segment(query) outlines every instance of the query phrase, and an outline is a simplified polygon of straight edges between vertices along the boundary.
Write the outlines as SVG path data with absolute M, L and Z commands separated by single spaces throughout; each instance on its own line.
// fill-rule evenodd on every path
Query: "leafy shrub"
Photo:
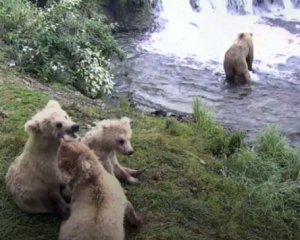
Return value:
M 111 56 L 115 54 L 121 57 L 122 53 L 118 47 L 111 33 L 116 26 L 112 24 L 107 24 L 104 16 L 96 12 L 91 9 L 92 15 L 87 16 L 84 11 L 81 11 L 82 2 L 80 0 L 64 1 L 58 4 L 54 4 L 50 7 L 45 9 L 40 9 L 24 0 L 15 0 L 12 4 L 10 0 L 0 0 L 1 9 L 0 12 L 0 32 L 5 43 L 12 45 L 13 49 L 12 55 L 16 60 L 19 70 L 40 78 L 42 81 L 49 82 L 57 81 L 74 86 L 90 97 L 98 97 L 104 94 L 109 94 L 113 86 L 108 60 Z

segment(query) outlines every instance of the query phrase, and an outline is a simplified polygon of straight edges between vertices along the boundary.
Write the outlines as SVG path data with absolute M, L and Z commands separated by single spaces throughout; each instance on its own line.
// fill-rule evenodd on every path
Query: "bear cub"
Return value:
M 118 180 L 106 171 L 92 150 L 86 145 L 73 139 L 62 138 L 60 147 L 58 151 L 58 166 L 62 173 L 69 176 L 70 182 L 72 189 L 71 214 L 69 218 L 61 224 L 59 236 L 59 240 L 124 240 L 124 217 L 133 225 L 139 225 L 141 221 L 135 212 L 130 202 L 127 200 L 123 190 Z
M 67 218 L 69 214 L 69 208 L 62 194 L 62 188 L 65 184 L 63 178 L 58 169 L 56 158 L 59 145 L 59 141 L 58 137 L 67 134 L 73 136 L 79 129 L 79 125 L 75 124 L 68 115 L 61 107 L 57 101 L 50 100 L 46 106 L 29 120 L 25 125 L 25 130 L 30 134 L 22 153 L 12 163 L 9 168 L 5 178 L 8 191 L 12 194 L 14 200 L 18 207 L 24 211 L 30 213 L 44 213 L 48 212 L 56 214 L 63 218 Z
M 120 119 L 109 119 L 101 121 L 97 126 L 85 134 L 82 140 L 82 142 L 89 146 L 96 154 L 98 156 L 104 167 L 108 172 L 116 176 L 119 180 L 124 181 L 131 184 L 135 184 L 140 181 L 136 178 L 145 170 L 135 170 L 121 166 L 117 159 L 116 152 L 120 153 L 124 155 L 129 155 L 133 154 L 133 148 L 131 144 L 131 138 L 132 132 L 130 124 L 130 118 L 124 117 Z

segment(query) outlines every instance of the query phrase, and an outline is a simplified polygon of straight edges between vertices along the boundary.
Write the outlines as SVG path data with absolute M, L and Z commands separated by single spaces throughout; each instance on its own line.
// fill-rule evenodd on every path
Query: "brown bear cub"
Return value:
M 130 224 L 138 225 L 140 221 L 133 208 L 130 202 L 128 202 L 119 181 L 112 175 L 107 172 L 99 161 L 97 157 L 91 149 L 83 143 L 77 141 L 73 139 L 66 139 L 62 138 L 60 147 L 58 151 L 58 165 L 63 174 L 68 174 L 72 188 L 71 213 L 70 218 L 61 224 L 59 236 L 59 240 L 124 240 L 124 215 Z
M 253 33 L 239 33 L 238 37 L 231 47 L 226 51 L 224 59 L 224 68 L 226 76 L 226 81 L 235 83 L 237 79 L 238 80 L 246 81 L 247 84 L 250 84 L 251 79 L 249 71 L 253 71 L 252 67 L 254 55 L 254 52 L 252 39 Z
M 67 218 L 69 214 L 69 207 L 65 201 L 61 193 L 61 188 L 64 184 L 63 178 L 60 173 L 56 160 L 59 143 L 59 136 L 66 134 L 72 135 L 79 130 L 79 125 L 75 124 L 64 110 L 60 106 L 57 101 L 51 100 L 42 110 L 32 117 L 25 125 L 25 130 L 29 133 L 29 137 L 23 151 L 10 166 L 5 178 L 7 187 L 19 208 L 28 213 L 44 213 L 48 212 L 58 214 L 63 218 Z
M 83 137 L 82 142 L 89 146 L 96 154 L 99 158 L 106 170 L 110 173 L 116 176 L 119 180 L 124 181 L 131 184 L 136 184 L 139 180 L 136 178 L 145 170 L 135 170 L 121 166 L 118 161 L 116 154 L 117 152 L 126 155 L 130 155 L 133 153 L 133 149 L 131 145 L 131 138 L 132 132 L 130 124 L 130 118 L 124 117 L 120 119 L 110 119 L 101 121 L 97 126 L 85 134 L 84 139 Z

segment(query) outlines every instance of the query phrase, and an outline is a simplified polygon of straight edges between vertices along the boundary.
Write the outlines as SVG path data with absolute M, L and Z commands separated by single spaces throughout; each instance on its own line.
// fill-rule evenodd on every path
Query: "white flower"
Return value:
M 55 65 L 54 65 L 51 67 L 53 71 L 57 71 L 58 67 Z

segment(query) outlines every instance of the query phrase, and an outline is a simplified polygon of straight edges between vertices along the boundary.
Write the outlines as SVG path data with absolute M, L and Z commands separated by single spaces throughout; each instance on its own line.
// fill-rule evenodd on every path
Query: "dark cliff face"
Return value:
M 39 7 L 45 7 L 46 3 L 47 5 L 47 0 L 28 0 L 31 2 L 34 4 L 35 4 Z
M 45 7 L 49 6 L 54 3 L 57 3 L 61 0 L 28 0 L 31 2 L 34 4 L 35 4 L 39 7 Z
M 149 29 L 152 21 L 152 9 L 150 0 L 104 0 L 105 5 L 111 18 L 119 23 L 121 31 L 145 31 Z
M 159 0 L 152 0 L 154 1 L 148 0 L 97 0 L 93 0 L 93 5 L 98 4 L 103 7 L 106 11 L 108 16 L 110 17 L 112 21 L 116 21 L 120 27 L 120 31 L 135 31 L 140 32 L 148 30 L 151 26 L 152 20 L 152 9 L 155 9 L 158 4 Z M 60 2 L 60 0 L 28 0 L 39 7 L 46 7 L 56 2 Z

